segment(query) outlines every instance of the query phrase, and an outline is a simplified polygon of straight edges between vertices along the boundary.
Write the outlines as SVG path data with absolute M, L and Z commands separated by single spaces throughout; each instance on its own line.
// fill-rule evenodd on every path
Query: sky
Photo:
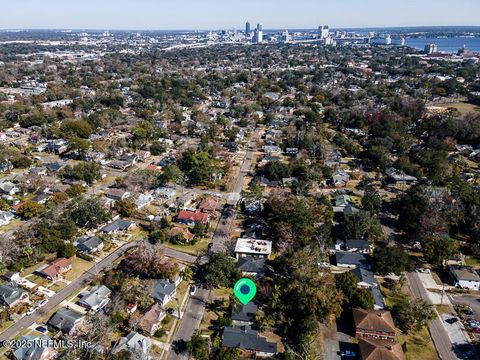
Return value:
M 322 24 L 328 24 L 332 28 L 361 27 L 457 25 L 480 25 L 480 0 L 323 0 L 173 0 L 0 0 L 0 29 L 91 29 L 184 30 L 243 29 L 247 19 L 253 24 L 263 23 L 265 29 L 306 29 L 315 28 Z

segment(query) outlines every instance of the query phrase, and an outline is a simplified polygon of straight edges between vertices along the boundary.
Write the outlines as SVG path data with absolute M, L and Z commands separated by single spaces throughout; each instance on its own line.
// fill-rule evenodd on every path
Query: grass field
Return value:
M 472 104 L 461 102 L 458 103 L 440 104 L 435 105 L 437 106 L 445 108 L 453 108 L 457 109 L 460 113 L 460 114 L 464 115 L 471 112 L 478 113 L 480 113 L 480 107 Z

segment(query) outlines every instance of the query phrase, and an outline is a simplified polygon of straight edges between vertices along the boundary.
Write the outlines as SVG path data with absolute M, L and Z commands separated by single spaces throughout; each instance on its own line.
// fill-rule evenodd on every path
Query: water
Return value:
M 425 38 L 406 38 L 406 45 L 418 49 L 423 50 L 426 44 L 433 43 L 438 45 L 438 51 L 442 52 L 455 53 L 461 48 L 465 47 L 472 52 L 480 52 L 480 37 L 464 37 L 442 38 L 437 38 L 427 37 Z

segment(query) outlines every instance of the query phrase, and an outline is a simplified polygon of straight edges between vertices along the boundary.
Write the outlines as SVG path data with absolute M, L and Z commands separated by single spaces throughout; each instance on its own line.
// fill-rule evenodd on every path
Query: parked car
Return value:
M 417 272 L 422 273 L 429 274 L 431 273 L 430 269 L 423 268 L 420 268 L 416 269 Z
M 342 351 L 341 354 L 342 357 L 355 357 L 356 355 L 356 353 L 352 351 L 348 350 L 344 350 L 346 351 Z
M 190 288 L 190 295 L 192 296 L 196 293 L 197 289 L 198 288 L 194 285 L 193 284 Z
M 444 321 L 450 324 L 453 324 L 457 322 L 458 322 L 458 318 L 448 318 L 450 319 L 447 319 Z
M 33 314 L 37 309 L 38 308 L 30 308 L 26 313 L 27 316 L 29 316 Z
M 44 334 L 48 333 L 48 329 L 44 326 L 38 326 L 34 329 L 37 331 L 43 334 Z
M 37 306 L 39 308 L 43 307 L 44 306 L 48 303 L 48 299 L 45 299 L 41 300 Z
M 470 328 L 470 332 L 478 334 L 480 334 L 480 328 Z

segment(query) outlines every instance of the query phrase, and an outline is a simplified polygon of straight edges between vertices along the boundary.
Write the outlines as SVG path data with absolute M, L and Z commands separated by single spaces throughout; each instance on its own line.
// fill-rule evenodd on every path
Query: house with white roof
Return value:
M 253 258 L 268 258 L 271 253 L 272 249 L 272 241 L 263 240 L 248 238 L 238 238 L 236 243 L 235 250 L 236 258 L 239 259 L 243 257 L 249 256 Z

